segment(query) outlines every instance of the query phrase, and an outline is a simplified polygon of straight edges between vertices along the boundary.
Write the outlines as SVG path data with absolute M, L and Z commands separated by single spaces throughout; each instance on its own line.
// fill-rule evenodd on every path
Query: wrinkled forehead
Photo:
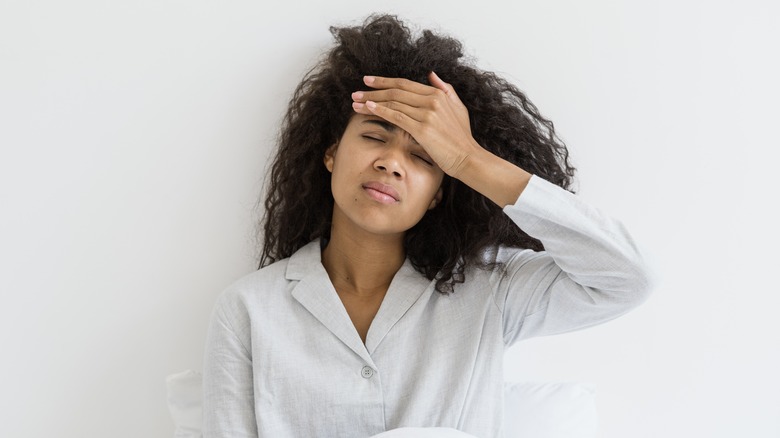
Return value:
M 417 144 L 417 141 L 409 133 L 398 126 L 378 116 L 358 114 L 355 114 L 349 121 L 348 127 L 377 127 L 385 131 L 390 134 L 397 135 L 407 135 L 413 142 Z

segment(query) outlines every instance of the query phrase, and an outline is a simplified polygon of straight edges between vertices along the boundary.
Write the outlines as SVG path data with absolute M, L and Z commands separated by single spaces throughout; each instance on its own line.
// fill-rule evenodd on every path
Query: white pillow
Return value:
M 401 427 L 377 434 L 370 437 L 371 438 L 479 438 L 472 435 L 452 428 L 436 427 Z
M 521 382 L 505 384 L 505 405 L 504 438 L 593 438 L 597 437 L 598 419 L 595 403 L 595 385 L 590 383 L 566 382 L 540 383 Z M 187 370 L 166 377 L 168 397 L 168 404 L 175 426 L 174 438 L 201 438 L 202 396 L 202 375 L 197 372 Z M 421 436 L 456 438 L 472 436 L 450 428 L 399 428 L 394 430 L 381 433 L 373 438 L 399 438 L 407 436 Z
M 505 383 L 505 399 L 504 438 L 596 438 L 598 433 L 598 416 L 595 403 L 596 385 L 591 383 L 570 382 L 536 383 L 532 382 L 521 382 L 517 383 Z
M 201 438 L 202 400 L 202 374 L 191 370 L 187 370 L 176 374 L 170 375 L 166 378 L 168 405 L 175 427 L 174 438 Z

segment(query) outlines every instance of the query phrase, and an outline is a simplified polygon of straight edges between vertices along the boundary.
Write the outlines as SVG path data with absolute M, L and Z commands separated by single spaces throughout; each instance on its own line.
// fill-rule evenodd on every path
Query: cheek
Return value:
M 363 172 L 349 166 L 349 163 L 335 163 L 331 175 L 331 181 L 330 186 L 332 194 L 337 201 L 344 202 L 358 202 L 356 195 L 356 181 L 360 181 L 362 176 Z
M 435 195 L 442 183 L 442 177 L 437 174 L 429 174 L 423 176 L 419 182 L 419 187 L 425 187 L 424 191 L 427 198 L 431 198 Z
M 431 176 L 417 178 L 411 182 L 410 187 L 414 188 L 414 210 L 421 210 L 423 213 L 427 211 L 431 201 L 434 197 L 439 187 L 438 178 Z

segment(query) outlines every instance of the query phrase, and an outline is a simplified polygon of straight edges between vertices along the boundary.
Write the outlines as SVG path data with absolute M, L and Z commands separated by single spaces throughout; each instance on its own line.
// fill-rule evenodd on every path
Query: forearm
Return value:
M 496 276 L 497 284 L 496 294 L 499 305 L 503 305 L 506 345 L 528 337 L 556 334 L 584 328 L 616 318 L 644 302 L 654 287 L 655 277 L 625 225 L 571 193 L 539 177 L 534 175 L 515 204 L 506 206 L 503 211 L 518 227 L 544 244 L 544 251 L 536 252 L 507 248 L 499 261 L 504 262 L 506 269 Z
M 453 176 L 492 201 L 502 208 L 515 203 L 527 185 L 532 175 L 514 164 L 495 155 L 475 143 L 473 149 L 463 161 L 457 172 Z

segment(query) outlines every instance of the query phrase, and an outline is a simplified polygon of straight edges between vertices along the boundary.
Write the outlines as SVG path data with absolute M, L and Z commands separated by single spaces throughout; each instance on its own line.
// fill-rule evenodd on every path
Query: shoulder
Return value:
M 235 281 L 227 287 L 224 293 L 238 295 L 262 293 L 277 284 L 286 282 L 286 272 L 290 259 L 286 258 L 275 262 L 269 265 L 245 275 Z
M 290 258 L 276 262 L 239 278 L 224 289 L 217 297 L 215 307 L 233 317 L 250 314 L 250 308 L 255 307 L 257 303 L 267 302 L 284 290 L 289 282 L 285 275 Z
M 289 300 L 290 296 L 288 292 L 293 285 L 310 271 L 313 265 L 320 262 L 319 241 L 313 241 L 299 249 L 288 258 L 283 259 L 248 274 L 238 279 L 228 286 L 219 296 L 217 302 L 217 306 L 226 306 L 237 312 L 243 309 L 253 308 L 257 311 L 282 305 L 284 300 Z

